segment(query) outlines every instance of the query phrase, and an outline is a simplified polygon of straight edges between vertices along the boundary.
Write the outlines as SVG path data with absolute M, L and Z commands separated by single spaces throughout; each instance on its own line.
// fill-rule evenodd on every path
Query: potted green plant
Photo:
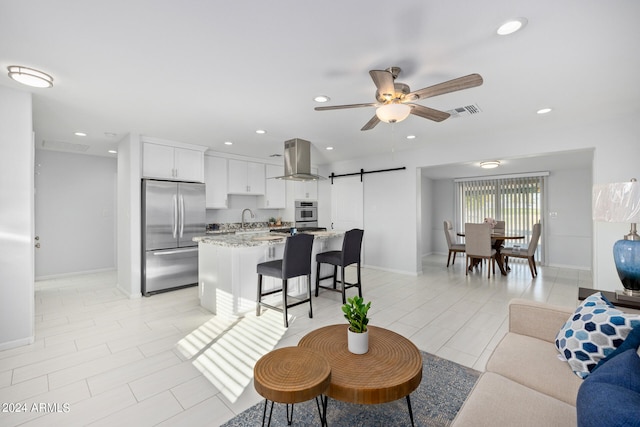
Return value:
M 342 310 L 346 319 L 349 323 L 348 332 L 348 347 L 349 351 L 355 354 L 365 354 L 368 350 L 368 330 L 367 326 L 369 321 L 367 315 L 371 305 L 371 301 L 365 304 L 363 298 L 357 296 L 347 299 L 347 303 L 342 306 Z
M 270 226 L 274 226 L 276 223 L 276 218 L 274 217 L 270 217 L 268 220 Z

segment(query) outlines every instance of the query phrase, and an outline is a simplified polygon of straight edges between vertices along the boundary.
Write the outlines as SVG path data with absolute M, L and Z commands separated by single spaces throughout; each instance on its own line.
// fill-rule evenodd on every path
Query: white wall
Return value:
M 83 155 L 79 154 L 46 150 L 36 150 L 36 216 L 36 231 L 41 247 L 36 251 L 35 278 L 41 278 L 72 273 L 112 269 L 116 269 L 116 181 L 117 171 L 115 158 Z
M 506 128 L 491 134 L 469 134 L 464 150 L 456 149 L 452 141 L 429 141 L 424 148 L 413 151 L 396 152 L 394 157 L 387 153 L 362 159 L 336 162 L 321 169 L 338 174 L 349 173 L 362 169 L 369 170 L 407 166 L 407 171 L 365 175 L 365 233 L 373 238 L 366 240 L 367 264 L 377 267 L 409 272 L 415 274 L 419 271 L 423 235 L 418 233 L 417 203 L 416 190 L 420 178 L 416 178 L 415 168 L 494 158 L 504 158 L 589 148 L 594 148 L 593 181 L 597 183 L 626 181 L 637 174 L 637 160 L 640 156 L 640 145 L 637 141 L 640 130 L 640 123 L 632 113 L 611 120 L 594 123 L 563 123 L 559 120 L 542 122 L 535 131 L 523 134 L 517 129 Z M 611 252 L 613 243 L 623 235 L 628 225 L 621 224 L 616 227 L 606 224 L 595 224 L 593 249 L 594 287 L 605 290 L 613 290 L 621 288 L 613 263 Z M 572 209 L 590 211 L 590 199 Z
M 0 86 L 0 149 L 2 153 L 0 157 L 0 350 L 33 343 L 34 339 L 34 204 L 33 190 L 34 186 L 34 153 L 32 115 L 32 99 L 30 93 L 11 89 Z

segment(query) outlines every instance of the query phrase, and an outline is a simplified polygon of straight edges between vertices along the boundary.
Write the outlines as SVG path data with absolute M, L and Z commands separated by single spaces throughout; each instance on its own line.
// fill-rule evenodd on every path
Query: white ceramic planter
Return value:
M 352 332 L 348 326 L 348 349 L 351 353 L 358 354 L 364 354 L 368 352 L 368 331 L 361 333 Z

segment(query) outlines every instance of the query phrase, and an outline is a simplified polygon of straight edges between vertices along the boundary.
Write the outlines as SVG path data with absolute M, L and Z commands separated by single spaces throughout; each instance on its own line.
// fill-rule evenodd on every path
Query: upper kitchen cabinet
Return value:
M 228 194 L 255 195 L 265 195 L 265 164 L 238 160 L 228 159 Z
M 228 175 L 227 159 L 218 157 L 209 156 L 205 155 L 205 172 L 206 194 L 206 208 L 228 208 L 227 188 L 228 186 Z
M 262 208 L 269 209 L 282 209 L 286 208 L 286 181 L 273 178 L 282 175 L 283 167 L 274 165 L 266 164 L 266 171 L 265 194 L 262 201 Z
M 317 200 L 318 192 L 318 185 L 317 181 L 313 180 L 311 181 L 297 181 L 294 183 L 295 193 L 295 200 Z M 317 175 L 317 168 L 315 169 L 311 169 L 312 174 Z
M 156 178 L 172 180 L 200 182 L 204 182 L 204 153 L 208 147 L 166 141 L 153 138 L 143 137 L 143 176 L 147 178 Z

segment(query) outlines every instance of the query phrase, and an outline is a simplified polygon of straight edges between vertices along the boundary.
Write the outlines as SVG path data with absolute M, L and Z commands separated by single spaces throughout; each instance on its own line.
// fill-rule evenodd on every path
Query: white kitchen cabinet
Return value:
M 204 151 L 208 148 L 197 146 L 193 146 L 193 148 L 186 147 L 186 144 L 180 144 L 184 146 L 176 146 L 169 143 L 160 143 L 145 141 L 143 143 L 143 176 L 149 178 L 155 178 L 185 181 L 204 182 Z
M 294 185 L 295 193 L 295 200 L 317 200 L 318 190 L 318 185 L 317 181 L 296 181 Z M 312 168 L 311 171 L 312 174 L 317 175 L 317 169 Z
M 283 168 L 282 166 L 271 165 L 267 164 L 265 170 L 266 181 L 265 182 L 265 194 L 262 201 L 262 208 L 269 209 L 282 209 L 286 208 L 286 181 L 277 179 L 273 177 L 282 176 Z
M 260 195 L 265 195 L 265 164 L 261 163 L 250 162 L 239 160 L 229 159 L 228 164 L 228 194 Z
M 228 208 L 228 199 L 227 192 L 228 182 L 227 159 L 218 157 L 209 156 L 205 156 L 205 173 L 206 195 L 206 207 L 218 209 L 223 208 Z

